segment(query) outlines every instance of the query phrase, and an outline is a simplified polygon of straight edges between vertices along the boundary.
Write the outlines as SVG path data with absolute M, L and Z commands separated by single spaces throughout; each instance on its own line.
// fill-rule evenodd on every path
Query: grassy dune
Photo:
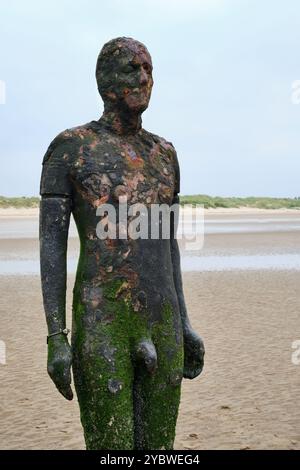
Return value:
M 204 205 L 205 208 L 234 208 L 245 207 L 263 209 L 280 209 L 284 208 L 291 209 L 300 209 L 300 198 L 280 198 L 258 197 L 248 197 L 244 198 L 232 197 L 214 197 L 206 195 L 192 195 L 190 196 L 181 196 L 180 201 L 181 205 L 188 204 L 199 204 Z
M 189 195 L 189 196 L 180 196 L 180 202 L 182 205 L 189 204 L 193 205 L 198 204 L 204 205 L 205 208 L 233 208 L 246 207 L 262 209 L 280 209 L 284 208 L 291 209 L 300 209 L 300 197 L 296 198 L 279 198 L 257 197 L 248 197 L 244 198 L 230 197 L 216 197 L 205 195 Z M 38 207 L 40 198 L 38 197 L 8 197 L 0 196 L 0 208 L 6 208 L 10 207 L 19 208 L 31 208 Z
M 40 199 L 39 197 L 8 197 L 0 196 L 0 208 L 7 208 L 11 207 L 16 208 L 31 208 L 38 207 Z

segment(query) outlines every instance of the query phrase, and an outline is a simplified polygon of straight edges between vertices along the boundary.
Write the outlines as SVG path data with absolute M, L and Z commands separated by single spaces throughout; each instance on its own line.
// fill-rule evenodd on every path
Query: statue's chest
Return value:
M 139 143 L 121 142 L 115 141 L 109 142 L 105 141 L 95 145 L 81 145 L 78 154 L 72 165 L 71 174 L 75 192 L 78 191 L 82 197 L 96 207 L 104 203 L 111 203 L 115 204 L 126 199 L 128 203 L 132 204 L 136 203 L 151 204 L 164 203 L 171 204 L 173 199 L 175 182 L 175 171 L 173 161 L 169 152 L 158 144 L 148 145 L 143 145 Z

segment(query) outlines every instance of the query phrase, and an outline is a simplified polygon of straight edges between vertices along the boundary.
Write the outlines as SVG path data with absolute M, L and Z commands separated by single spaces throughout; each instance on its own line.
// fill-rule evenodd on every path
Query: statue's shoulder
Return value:
M 43 160 L 43 164 L 48 161 L 51 157 L 52 160 L 62 158 L 66 155 L 68 155 L 70 159 L 77 156 L 77 154 L 81 146 L 87 141 L 91 140 L 95 134 L 95 130 L 92 121 L 83 125 L 78 126 L 66 129 L 59 133 L 51 142 L 44 156 Z
M 179 166 L 176 149 L 175 148 L 172 142 L 171 142 L 160 136 L 150 132 L 143 129 L 147 138 L 151 140 L 153 144 L 153 145 L 158 146 L 160 151 L 169 157 L 177 172 L 178 170 L 177 169 Z
M 144 128 L 143 130 L 144 132 L 147 137 L 152 140 L 154 144 L 159 145 L 161 148 L 166 150 L 173 154 L 176 154 L 176 151 L 174 146 L 173 143 L 165 139 L 165 138 L 151 132 L 147 131 Z
M 153 145 L 158 147 L 159 152 L 164 153 L 164 154 L 173 166 L 175 174 L 175 192 L 178 193 L 180 192 L 180 168 L 176 150 L 173 143 L 158 135 L 152 133 L 143 129 L 145 133 L 146 138 L 152 140 Z

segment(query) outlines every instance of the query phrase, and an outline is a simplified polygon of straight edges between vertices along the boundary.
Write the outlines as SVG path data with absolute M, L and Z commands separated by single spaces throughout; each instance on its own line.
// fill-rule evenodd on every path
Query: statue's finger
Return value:
M 61 394 L 68 400 L 72 400 L 73 398 L 73 393 L 70 385 L 66 385 L 68 386 L 59 386 L 58 389 Z

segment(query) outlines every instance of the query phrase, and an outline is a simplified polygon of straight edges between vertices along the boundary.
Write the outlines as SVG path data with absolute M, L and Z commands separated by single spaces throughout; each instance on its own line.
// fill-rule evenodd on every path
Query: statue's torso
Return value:
M 176 154 L 172 145 L 161 138 L 141 129 L 136 135 L 120 136 L 103 127 L 94 121 L 87 125 L 65 132 L 66 141 L 63 158 L 67 164 L 72 196 L 72 209 L 81 241 L 81 253 L 77 273 L 75 291 L 80 291 L 80 300 L 89 303 L 99 295 L 103 285 L 122 282 L 120 297 L 129 298 L 135 310 L 146 309 L 158 315 L 163 303 L 168 302 L 172 304 L 173 309 L 177 309 L 177 298 L 174 285 L 170 243 L 170 239 L 119 239 L 117 230 L 117 238 L 102 240 L 97 236 L 96 226 L 101 221 L 96 209 L 105 204 L 111 204 L 116 210 L 117 218 L 119 209 L 119 200 L 126 198 L 128 207 L 133 204 L 142 203 L 147 209 L 153 204 L 172 204 L 177 184 Z M 149 211 L 148 227 L 150 237 L 151 224 Z

